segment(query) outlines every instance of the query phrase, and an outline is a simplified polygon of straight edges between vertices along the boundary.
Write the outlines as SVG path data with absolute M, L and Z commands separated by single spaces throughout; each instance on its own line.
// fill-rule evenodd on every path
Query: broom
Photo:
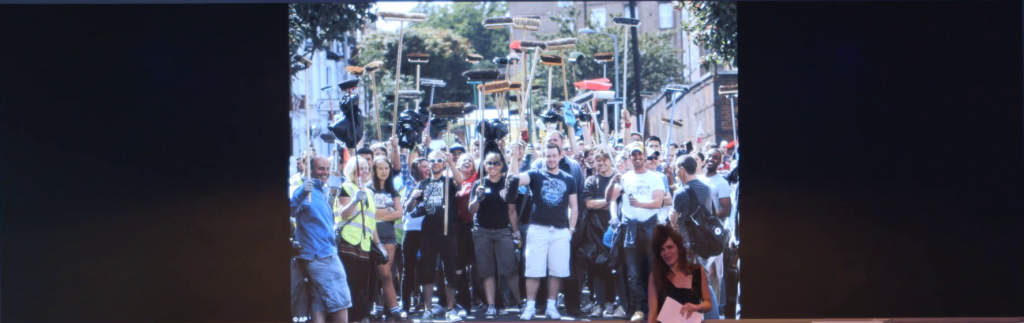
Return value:
M 397 101 L 398 103 L 398 91 L 400 88 L 400 80 L 401 70 L 404 28 L 404 22 L 421 22 L 426 20 L 426 15 L 421 13 L 409 13 L 387 12 L 378 12 L 377 16 L 386 21 L 398 21 L 399 23 L 398 50 L 397 51 L 395 81 L 395 96 L 394 100 L 395 104 L 395 113 L 393 113 L 392 136 L 396 135 L 396 129 L 398 114 Z
M 307 157 L 306 178 L 311 180 L 312 160 L 313 157 L 312 152 L 312 139 L 310 119 L 310 95 L 311 81 L 309 71 L 313 62 L 301 55 L 296 55 L 295 58 L 305 65 L 306 91 L 305 104 L 304 108 L 306 113 L 306 121 L 307 145 L 308 145 L 306 153 Z M 308 202 L 312 202 L 312 194 L 310 194 L 308 198 Z
M 535 70 L 540 57 L 539 51 L 546 48 L 546 43 L 539 41 L 524 41 L 526 40 L 518 42 L 521 49 L 528 50 L 533 49 L 533 58 L 532 66 L 530 67 L 530 71 L 526 76 L 526 84 L 533 84 Z M 532 96 L 532 91 L 528 91 L 526 96 L 523 101 L 523 104 L 526 110 L 529 110 L 530 99 Z M 533 136 L 532 134 L 531 139 L 535 137 L 537 133 L 536 124 L 534 124 L 532 128 Z M 532 109 L 530 113 L 532 124 Z
M 420 79 L 421 65 L 425 64 L 429 62 L 430 55 L 425 53 L 411 53 L 406 55 L 409 63 L 416 65 L 416 78 L 415 80 L 416 90 L 420 90 Z M 416 106 L 419 106 L 419 100 L 416 100 Z

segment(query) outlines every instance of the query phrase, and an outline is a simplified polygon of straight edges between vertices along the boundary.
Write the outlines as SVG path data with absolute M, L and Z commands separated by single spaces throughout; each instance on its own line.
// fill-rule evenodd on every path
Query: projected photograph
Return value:
M 297 3 L 289 5 L 290 66 L 292 143 L 289 163 L 291 319 L 295 322 L 390 322 L 554 320 L 673 321 L 681 319 L 740 319 L 739 177 L 737 27 L 736 2 L 644 1 L 560 1 L 544 2 L 464 2 Z

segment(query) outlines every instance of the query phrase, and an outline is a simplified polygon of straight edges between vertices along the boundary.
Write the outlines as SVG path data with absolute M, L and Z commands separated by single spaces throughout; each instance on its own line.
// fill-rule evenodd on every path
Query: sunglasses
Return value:
M 485 162 L 485 165 L 490 166 L 501 166 L 501 162 L 488 161 L 490 162 Z
M 432 163 L 441 163 L 445 161 L 445 159 L 429 159 L 428 161 Z
M 648 155 L 647 160 L 656 160 L 659 158 L 656 156 L 649 156 Z
M 571 148 L 563 148 L 563 151 L 571 151 Z

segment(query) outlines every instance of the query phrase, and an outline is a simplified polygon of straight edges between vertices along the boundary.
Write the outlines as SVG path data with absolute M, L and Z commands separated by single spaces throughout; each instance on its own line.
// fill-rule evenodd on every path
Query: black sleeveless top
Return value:
M 663 308 L 666 297 L 670 297 L 682 304 L 690 303 L 698 305 L 702 303 L 702 293 L 701 286 L 703 286 L 701 279 L 701 270 L 698 266 L 691 274 L 693 278 L 691 284 L 691 288 L 677 288 L 671 281 L 667 281 L 666 289 L 658 293 L 658 308 Z

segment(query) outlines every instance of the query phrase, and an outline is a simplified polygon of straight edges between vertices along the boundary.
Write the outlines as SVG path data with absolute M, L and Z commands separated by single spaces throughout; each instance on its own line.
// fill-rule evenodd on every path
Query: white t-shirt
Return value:
M 716 212 L 722 209 L 720 203 L 720 198 L 730 198 L 731 202 L 732 189 L 728 183 L 721 174 L 716 174 L 710 177 L 700 176 L 699 178 L 704 184 L 708 185 Z
M 622 182 L 623 192 L 622 212 L 625 219 L 634 219 L 640 221 L 646 221 L 659 213 L 660 209 L 633 208 L 629 203 L 629 196 L 632 194 L 637 201 L 643 203 L 651 202 L 654 198 L 654 192 L 660 190 L 664 192 L 664 182 L 661 175 L 647 170 L 644 174 L 637 174 L 633 171 L 629 171 L 621 177 Z

